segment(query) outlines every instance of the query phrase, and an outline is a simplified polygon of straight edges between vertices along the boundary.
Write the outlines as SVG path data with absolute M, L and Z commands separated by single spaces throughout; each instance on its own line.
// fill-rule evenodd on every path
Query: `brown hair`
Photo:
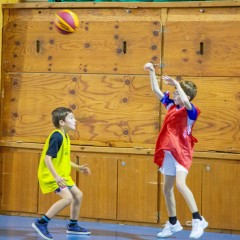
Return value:
M 70 113 L 72 113 L 72 110 L 68 108 L 63 107 L 59 107 L 52 111 L 52 119 L 53 125 L 57 128 L 59 128 L 60 127 L 59 122 L 61 120 L 65 121 L 66 116 Z
M 180 85 L 183 90 L 185 93 L 190 99 L 190 101 L 193 100 L 197 93 L 197 87 L 193 82 L 189 81 L 182 81 L 184 82 L 180 82 Z

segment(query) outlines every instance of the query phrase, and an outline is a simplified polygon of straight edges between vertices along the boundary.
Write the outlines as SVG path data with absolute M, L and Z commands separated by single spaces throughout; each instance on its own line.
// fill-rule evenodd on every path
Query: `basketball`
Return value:
M 69 10 L 60 10 L 55 16 L 55 18 L 54 23 L 58 31 L 63 34 L 67 34 L 75 32 L 76 30 L 79 26 L 79 20 L 77 15 L 73 12 Z

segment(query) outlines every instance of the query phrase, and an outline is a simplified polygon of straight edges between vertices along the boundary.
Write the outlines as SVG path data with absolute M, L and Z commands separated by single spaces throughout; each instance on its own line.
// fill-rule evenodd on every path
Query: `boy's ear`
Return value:
M 190 96 L 187 96 L 189 100 L 190 100 Z
M 59 123 L 60 126 L 63 126 L 64 125 L 64 121 L 62 120 L 60 120 Z

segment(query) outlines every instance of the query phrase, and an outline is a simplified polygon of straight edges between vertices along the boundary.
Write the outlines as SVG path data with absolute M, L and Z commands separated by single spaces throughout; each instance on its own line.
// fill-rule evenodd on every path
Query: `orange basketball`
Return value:
M 79 26 L 79 20 L 77 15 L 73 12 L 69 10 L 60 10 L 55 16 L 55 18 L 54 23 L 58 31 L 63 34 L 67 34 L 75 32 L 76 30 Z

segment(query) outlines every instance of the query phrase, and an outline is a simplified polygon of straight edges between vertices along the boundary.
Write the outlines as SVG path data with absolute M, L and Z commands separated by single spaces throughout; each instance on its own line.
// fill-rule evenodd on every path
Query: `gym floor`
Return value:
M 86 240 L 148 240 L 157 239 L 156 234 L 162 229 L 153 227 L 136 226 L 117 224 L 110 224 L 95 222 L 83 222 L 79 224 L 81 226 L 90 230 L 92 234 L 88 236 L 70 235 L 65 233 L 66 229 L 65 227 L 67 222 L 66 220 L 54 219 L 49 223 L 49 231 L 55 240 L 81 240 L 79 239 Z M 22 239 L 27 240 L 38 240 L 42 239 L 35 231 L 31 226 L 31 225 L 35 218 L 27 217 L 0 215 L 0 240 L 18 240 Z M 221 233 L 205 232 L 201 239 L 204 240 L 240 240 L 240 235 L 226 234 Z M 190 230 L 185 230 L 175 234 L 167 239 L 185 240 L 189 239 Z

